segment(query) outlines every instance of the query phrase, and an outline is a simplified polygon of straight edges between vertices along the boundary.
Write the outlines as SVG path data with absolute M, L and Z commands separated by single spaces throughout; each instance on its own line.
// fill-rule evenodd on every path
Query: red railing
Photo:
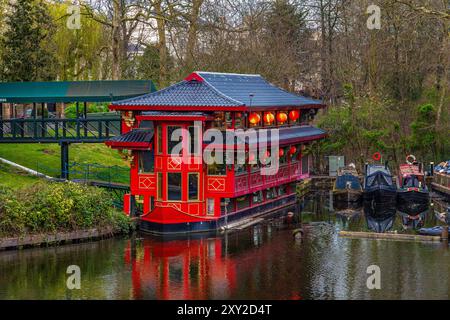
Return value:
M 273 175 L 261 175 L 260 171 L 249 173 L 251 174 L 242 174 L 236 175 L 234 179 L 235 183 L 234 184 L 235 188 L 234 191 L 235 195 L 245 194 L 250 192 L 254 192 L 259 190 L 276 186 L 298 180 L 309 176 L 309 172 L 302 172 L 302 162 L 294 162 L 296 163 L 285 164 L 280 166 L 278 172 Z

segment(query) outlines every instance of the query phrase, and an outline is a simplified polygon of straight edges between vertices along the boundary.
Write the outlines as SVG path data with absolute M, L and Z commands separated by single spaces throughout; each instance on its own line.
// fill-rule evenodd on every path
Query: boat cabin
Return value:
M 105 142 L 110 147 L 123 150 L 129 157 L 131 178 L 130 193 L 125 196 L 124 212 L 132 215 L 139 214 L 145 226 L 155 232 L 175 232 L 181 230 L 195 231 L 218 228 L 217 221 L 239 219 L 250 213 L 283 207 L 295 201 L 296 183 L 309 176 L 311 158 L 304 153 L 307 145 L 326 136 L 326 132 L 309 124 L 319 110 L 325 106 L 320 101 L 300 96 L 285 91 L 271 84 L 259 75 L 230 74 L 203 72 L 194 72 L 180 82 L 154 93 L 113 103 L 109 109 L 120 111 L 122 116 L 122 135 Z M 261 173 L 267 165 L 266 159 L 273 156 L 273 143 L 266 133 L 276 129 L 278 170 L 269 175 Z M 259 148 L 264 143 L 270 151 Z M 245 161 L 236 160 L 244 154 Z M 224 152 L 216 151 L 216 147 L 223 148 Z M 207 162 L 205 154 L 210 156 Z

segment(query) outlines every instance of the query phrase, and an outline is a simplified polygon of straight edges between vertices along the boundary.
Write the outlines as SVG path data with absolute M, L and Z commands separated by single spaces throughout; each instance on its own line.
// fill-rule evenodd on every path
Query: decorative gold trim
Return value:
M 134 126 L 135 120 L 134 116 L 133 111 L 127 111 L 122 113 L 122 118 L 126 126 L 130 128 Z

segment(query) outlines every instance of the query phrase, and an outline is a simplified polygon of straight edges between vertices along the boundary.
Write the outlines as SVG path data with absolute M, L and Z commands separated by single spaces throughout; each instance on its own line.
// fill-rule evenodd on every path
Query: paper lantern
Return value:
M 270 157 L 270 152 L 267 150 L 264 155 L 265 160 L 266 159 Z
M 275 119 L 275 117 L 273 113 L 269 112 L 268 112 L 264 114 L 264 119 L 265 123 L 269 124 L 273 122 Z
M 261 118 L 259 114 L 257 113 L 251 113 L 249 117 L 249 122 L 254 125 L 258 124 L 260 122 Z
M 288 117 L 286 113 L 285 112 L 281 112 L 277 114 L 277 119 L 279 123 L 283 123 L 287 121 Z
M 291 156 L 295 154 L 297 150 L 298 149 L 294 146 L 291 146 L 289 150 L 289 153 Z
M 289 112 L 289 116 L 290 120 L 295 121 L 298 119 L 300 114 L 299 115 L 299 111 L 295 110 L 293 110 Z
M 282 157 L 284 156 L 284 150 L 285 149 L 281 148 L 279 150 L 279 156 Z
M 253 162 L 255 159 L 255 154 L 254 153 L 250 153 L 249 156 L 249 162 Z

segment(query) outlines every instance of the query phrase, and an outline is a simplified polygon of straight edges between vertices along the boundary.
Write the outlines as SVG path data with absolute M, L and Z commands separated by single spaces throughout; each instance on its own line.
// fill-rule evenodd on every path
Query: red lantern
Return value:
M 296 121 L 299 117 L 300 116 L 299 111 L 295 110 L 293 110 L 289 112 L 289 117 L 291 121 Z
M 298 149 L 294 146 L 291 146 L 289 150 L 289 153 L 291 156 L 295 154 L 297 150 Z
M 279 150 L 279 156 L 282 157 L 284 156 L 284 150 L 285 149 L 281 148 Z
M 282 124 L 282 123 L 286 122 L 288 117 L 286 113 L 284 112 L 280 112 L 277 114 L 277 118 L 278 122 Z
M 255 154 L 254 153 L 250 153 L 249 156 L 249 163 L 254 161 L 255 159 Z
M 266 159 L 270 157 L 270 152 L 267 150 L 264 155 L 265 160 Z
M 259 114 L 257 113 L 251 113 L 249 117 L 249 122 L 254 125 L 258 124 L 260 122 L 261 118 Z
M 265 123 L 269 124 L 273 122 L 275 119 L 275 117 L 273 113 L 269 112 L 268 112 L 264 114 L 264 119 Z

